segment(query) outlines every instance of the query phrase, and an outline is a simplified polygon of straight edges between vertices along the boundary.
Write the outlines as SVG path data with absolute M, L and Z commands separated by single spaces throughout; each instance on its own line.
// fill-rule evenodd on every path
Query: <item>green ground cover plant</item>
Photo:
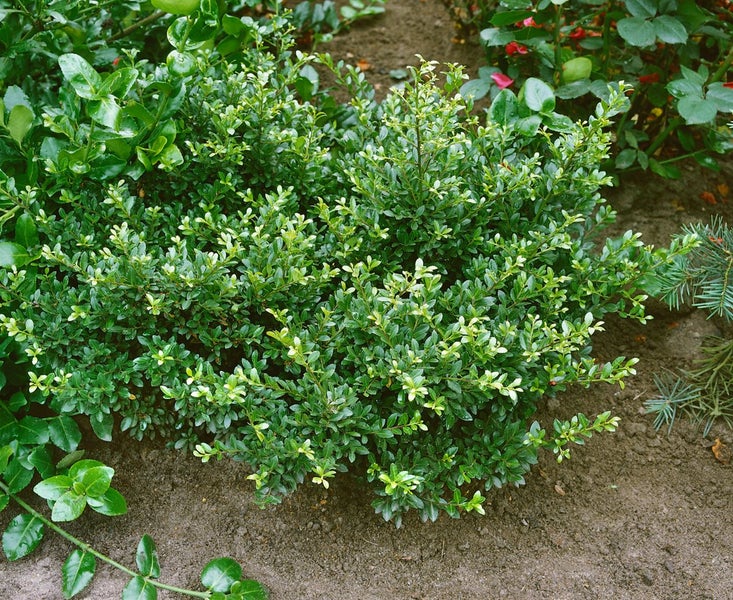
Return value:
M 136 438 L 158 435 L 208 461 L 228 456 L 247 464 L 259 503 L 274 503 L 306 481 L 327 487 L 337 472 L 351 471 L 372 484 L 375 511 L 400 525 L 404 512 L 415 509 L 424 520 L 482 510 L 485 490 L 521 482 L 543 447 L 566 459 L 570 444 L 617 425 L 609 412 L 542 425 L 531 421 L 540 401 L 576 384 L 619 383 L 633 372 L 633 357 L 600 363 L 592 355 L 592 338 L 609 312 L 644 321 L 645 282 L 657 270 L 688 250 L 688 237 L 661 251 L 646 247 L 634 232 L 609 240 L 602 233 L 615 216 L 598 191 L 611 180 L 600 168 L 608 153 L 610 119 L 628 105 L 623 86 L 612 88 L 587 119 L 575 121 L 557 112 L 557 93 L 539 78 L 528 78 L 518 94 L 503 89 L 485 116 L 477 117 L 459 91 L 465 79 L 458 67 L 446 67 L 445 84 L 437 84 L 437 65 L 428 62 L 411 72 L 411 81 L 379 104 L 358 70 L 295 49 L 290 13 L 235 16 L 206 0 L 192 14 L 163 18 L 169 47 L 120 49 L 115 59 L 66 45 L 49 64 L 43 87 L 31 81 L 6 86 L 4 115 L 22 114 L 8 131 L 2 194 L 7 208 L 0 258 L 0 296 L 5 366 L 22 398 L 63 418 L 88 418 L 97 437 L 110 441 L 122 431 Z M 341 105 L 319 75 L 325 71 L 350 101 Z
M 564 102 L 562 112 L 575 115 L 585 113 L 597 97 L 604 97 L 609 83 L 623 81 L 631 87 L 629 108 L 615 123 L 615 149 L 612 166 L 617 170 L 640 168 L 667 177 L 679 177 L 676 161 L 692 157 L 705 166 L 718 169 L 715 155 L 728 153 L 733 148 L 730 130 L 723 125 L 733 110 L 733 81 L 727 80 L 733 58 L 733 15 L 729 2 L 694 2 L 690 0 L 628 0 L 624 2 L 600 0 L 480 0 L 476 2 L 453 2 L 454 12 L 480 30 L 480 39 L 486 51 L 488 66 L 482 68 L 477 79 L 468 84 L 463 92 L 478 98 L 513 84 L 520 85 L 528 77 L 538 77 L 553 87 Z

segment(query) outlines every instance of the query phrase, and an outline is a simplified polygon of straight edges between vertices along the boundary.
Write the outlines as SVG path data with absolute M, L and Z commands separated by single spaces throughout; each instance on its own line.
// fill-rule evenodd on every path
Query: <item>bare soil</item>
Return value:
M 733 432 L 718 424 L 706 439 L 689 423 L 680 420 L 670 434 L 654 431 L 651 417 L 643 414 L 642 402 L 654 394 L 653 373 L 690 365 L 704 336 L 717 333 L 719 326 L 697 311 L 670 312 L 659 303 L 650 303 L 654 320 L 646 326 L 614 319 L 597 341 L 596 354 L 604 360 L 620 355 L 641 357 L 638 373 L 624 388 L 576 389 L 542 407 L 539 417 L 544 423 L 582 411 L 590 415 L 609 409 L 622 418 L 619 432 L 594 437 L 586 446 L 574 448 L 571 460 L 558 465 L 551 454 L 544 455 L 523 487 L 492 491 L 486 517 L 471 514 L 457 521 L 443 516 L 435 523 L 422 523 L 412 514 L 400 530 L 382 520 L 372 511 L 368 489 L 348 476 L 340 476 L 328 491 L 308 485 L 276 507 L 260 510 L 254 505 L 246 471 L 232 462 L 206 464 L 153 442 L 138 443 L 120 438 L 112 445 L 96 444 L 87 454 L 116 468 L 115 485 L 128 499 L 129 514 L 113 519 L 90 513 L 68 527 L 72 533 L 121 562 L 133 567 L 137 541 L 146 532 L 156 541 L 162 566 L 161 580 L 174 585 L 196 587 L 201 568 L 211 558 L 228 555 L 243 563 L 247 575 L 267 585 L 273 600 L 509 599 L 648 599 L 723 600 L 733 598 L 733 467 L 717 461 L 710 449 L 715 438 L 732 445 Z M 366 75 L 384 91 L 393 84 L 388 71 L 417 63 L 415 56 L 479 66 L 482 51 L 473 44 L 452 42 L 455 31 L 441 0 L 390 0 L 386 15 L 358 26 L 322 49 L 353 62 L 364 60 L 372 66 Z M 646 174 L 629 175 L 607 195 L 619 212 L 618 233 L 630 229 L 642 232 L 648 243 L 665 244 L 681 224 L 720 214 L 732 221 L 723 183 L 733 186 L 733 162 L 729 159 L 720 174 L 688 165 L 681 180 L 665 181 Z M 72 548 L 62 539 L 49 533 L 38 551 L 14 564 L 0 558 L 0 600 L 47 600 L 61 598 L 61 565 Z M 100 564 L 94 582 L 80 598 L 99 600 L 119 598 L 127 577 Z M 715 193 L 717 205 L 709 205 L 700 198 L 701 192 Z M 0 514 L 2 528 L 16 512 L 13 506 Z M 158 598 L 181 597 L 164 591 Z

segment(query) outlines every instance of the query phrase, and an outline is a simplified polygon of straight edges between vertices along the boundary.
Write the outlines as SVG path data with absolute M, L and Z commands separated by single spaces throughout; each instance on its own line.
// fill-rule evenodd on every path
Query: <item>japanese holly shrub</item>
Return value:
M 623 106 L 623 95 L 612 94 L 587 121 L 575 123 L 556 113 L 552 89 L 531 78 L 518 97 L 507 89 L 497 97 L 485 119 L 474 116 L 458 92 L 462 79 L 459 69 L 449 68 L 446 85 L 439 87 L 430 63 L 413 73 L 415 82 L 378 104 L 356 72 L 333 67 L 354 98 L 341 107 L 319 87 L 312 57 L 290 52 L 278 27 L 242 20 L 242 32 L 230 20 L 227 27 L 247 40 L 240 53 L 197 59 L 173 115 L 180 158 L 149 171 L 134 167 L 104 185 L 83 171 L 41 194 L 23 193 L 23 208 L 36 224 L 38 241 L 28 240 L 29 263 L 0 269 L 1 326 L 31 363 L 29 395 L 64 416 L 87 415 L 97 436 L 108 441 L 118 429 L 138 438 L 158 434 L 206 459 L 228 455 L 249 465 L 259 502 L 275 502 L 307 479 L 327 487 L 335 472 L 352 470 L 374 484 L 376 512 L 399 523 L 404 512 L 414 507 L 424 519 L 482 509 L 483 490 L 521 482 L 543 446 L 567 457 L 566 443 L 615 426 L 616 419 L 603 412 L 592 422 L 581 414 L 546 431 L 531 419 L 541 399 L 577 383 L 620 382 L 633 371 L 634 358 L 600 363 L 592 356 L 591 338 L 608 312 L 645 321 L 641 283 L 649 273 L 685 249 L 652 251 L 632 232 L 607 241 L 602 231 L 615 217 L 598 192 L 609 180 L 597 167 L 606 156 L 609 118 Z

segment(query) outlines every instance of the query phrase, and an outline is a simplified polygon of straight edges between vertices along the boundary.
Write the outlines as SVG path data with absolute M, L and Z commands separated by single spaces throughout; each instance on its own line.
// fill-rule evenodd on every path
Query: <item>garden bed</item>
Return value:
M 115 468 L 115 485 L 127 498 L 129 514 L 112 519 L 91 513 L 68 525 L 71 532 L 122 563 L 133 565 L 135 547 L 143 532 L 156 540 L 164 582 L 195 587 L 201 567 L 213 556 L 232 556 L 244 566 L 245 574 L 264 583 L 274 600 L 460 599 L 515 598 L 603 598 L 716 599 L 728 597 L 733 586 L 733 520 L 733 471 L 710 451 L 715 438 L 733 446 L 731 431 L 717 424 L 707 438 L 681 419 L 670 433 L 654 431 L 652 417 L 643 414 L 643 401 L 654 395 L 653 374 L 690 365 L 704 336 L 716 333 L 718 325 L 697 311 L 672 312 L 652 302 L 653 321 L 646 325 L 609 318 L 606 333 L 597 337 L 596 354 L 609 360 L 619 355 L 640 357 L 637 373 L 623 390 L 605 385 L 573 389 L 542 406 L 538 418 L 543 424 L 581 412 L 592 415 L 608 409 L 622 418 L 619 431 L 594 437 L 586 446 L 572 448 L 572 459 L 558 466 L 552 453 L 544 452 L 522 487 L 489 492 L 485 516 L 471 514 L 454 521 L 443 513 L 436 522 L 423 524 L 410 512 L 399 530 L 373 513 L 368 487 L 346 475 L 337 476 L 328 490 L 308 483 L 279 505 L 262 510 L 254 506 L 248 470 L 228 461 L 207 464 L 152 442 L 137 443 L 118 434 L 113 445 L 98 443 L 88 448 L 88 454 Z M 454 40 L 455 30 L 440 0 L 393 0 L 384 16 L 360 25 L 320 49 L 369 68 L 365 72 L 382 93 L 395 82 L 389 72 L 418 62 L 414 57 L 477 65 L 482 51 L 467 41 Z M 647 242 L 665 246 L 681 224 L 721 214 L 731 223 L 733 216 L 725 186 L 733 184 L 733 164 L 729 159 L 720 174 L 687 165 L 680 180 L 664 180 L 639 172 L 626 174 L 618 187 L 605 193 L 619 213 L 616 234 L 632 228 Z M 37 552 L 15 563 L 0 562 L 0 597 L 11 600 L 60 598 L 60 568 L 71 548 L 64 540 L 49 535 Z M 78 597 L 99 600 L 118 598 L 128 577 L 100 565 L 93 584 Z M 716 205 L 703 201 L 703 192 L 714 194 Z M 0 525 L 5 526 L 12 511 L 0 513 Z M 159 598 L 175 597 L 162 591 Z

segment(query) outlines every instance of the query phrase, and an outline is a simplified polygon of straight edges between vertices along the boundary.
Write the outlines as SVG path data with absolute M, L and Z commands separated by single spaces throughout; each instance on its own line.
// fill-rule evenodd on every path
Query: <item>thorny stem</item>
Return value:
M 27 503 L 16 495 L 10 492 L 9 488 L 0 480 L 0 490 L 16 502 L 22 508 L 65 539 L 73 544 L 83 551 L 93 556 L 132 577 L 141 577 L 146 583 L 158 588 L 181 594 L 204 599 L 210 598 L 210 593 L 185 589 L 163 583 L 142 575 L 132 570 L 104 554 L 96 550 L 88 544 L 77 538 L 40 513 Z

